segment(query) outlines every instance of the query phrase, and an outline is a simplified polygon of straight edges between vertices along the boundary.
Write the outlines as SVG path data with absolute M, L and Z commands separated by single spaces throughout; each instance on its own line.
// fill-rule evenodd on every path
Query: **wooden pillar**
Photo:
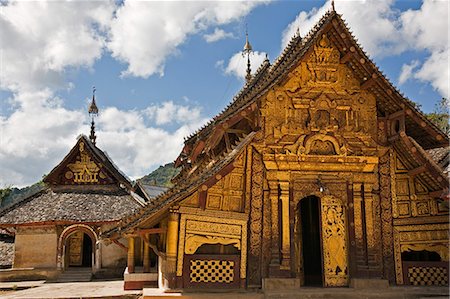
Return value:
M 269 196 L 271 204 L 271 221 L 272 229 L 271 234 L 272 232 L 271 251 L 271 260 L 270 265 L 280 265 L 279 236 L 279 220 L 278 211 L 279 207 L 278 203 L 279 199 L 278 192 L 278 182 L 274 181 L 269 181 Z
M 176 288 L 176 270 L 177 258 L 178 238 L 179 214 L 174 212 L 170 212 L 168 219 L 168 227 L 167 231 L 166 244 L 166 277 L 168 281 L 168 288 Z
M 282 231 L 281 253 L 282 254 L 281 267 L 280 268 L 284 270 L 290 270 L 290 220 L 289 189 L 289 182 L 280 182 L 281 196 L 280 195 L 281 202 L 282 222 L 282 226 L 281 233 Z
M 130 236 L 129 238 L 128 236 L 128 256 L 127 254 L 128 260 L 127 258 L 128 273 L 134 273 L 135 271 L 135 257 L 134 253 L 135 243 L 134 237 Z
M 143 257 L 143 272 L 145 273 L 149 273 L 150 271 L 151 266 L 150 263 L 150 252 L 148 244 L 145 241 L 143 244 L 144 248 Z M 147 235 L 143 237 L 150 241 L 149 235 Z

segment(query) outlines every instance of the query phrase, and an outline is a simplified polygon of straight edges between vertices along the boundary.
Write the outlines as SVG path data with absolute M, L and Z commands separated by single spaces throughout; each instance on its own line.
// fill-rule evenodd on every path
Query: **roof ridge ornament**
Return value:
M 335 8 L 335 1 L 333 0 L 331 0 L 332 11 L 336 11 Z
M 252 47 L 248 39 L 248 35 L 247 24 L 246 27 L 246 40 L 242 53 L 243 56 L 247 55 L 247 62 L 246 77 L 245 75 L 246 82 L 248 82 L 250 81 L 252 77 L 251 72 L 250 55 L 253 51 Z
M 96 145 L 95 125 L 94 118 L 94 117 L 98 115 L 98 108 L 95 101 L 95 95 L 96 89 L 94 85 L 93 87 L 93 93 L 92 100 L 89 106 L 88 112 L 91 117 L 91 129 L 89 138 L 91 142 L 95 145 Z

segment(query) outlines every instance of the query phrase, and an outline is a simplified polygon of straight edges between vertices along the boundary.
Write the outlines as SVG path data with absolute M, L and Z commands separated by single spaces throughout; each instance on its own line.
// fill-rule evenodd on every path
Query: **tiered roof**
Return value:
M 209 157 L 195 165 L 190 164 L 199 153 L 210 150 L 207 145 L 213 143 L 219 134 L 214 131 L 223 129 L 226 122 L 237 123 L 236 119 L 256 109 L 258 102 L 271 88 L 285 80 L 289 73 L 310 50 L 320 37 L 326 32 L 331 42 L 336 45 L 341 53 L 341 62 L 345 63 L 351 68 L 363 87 L 375 95 L 377 99 L 377 109 L 380 116 L 387 116 L 400 111 L 405 115 L 406 131 L 407 139 L 412 141 L 420 157 L 414 156 L 417 161 L 427 160 L 427 171 L 431 172 L 430 176 L 436 181 L 442 179 L 442 172 L 428 157 L 423 149 L 430 149 L 448 145 L 448 137 L 421 113 L 411 101 L 401 94 L 370 59 L 349 30 L 340 15 L 334 9 L 327 12 L 313 28 L 308 35 L 302 38 L 298 35 L 294 36 L 282 53 L 272 64 L 266 59 L 253 77 L 233 99 L 229 105 L 206 125 L 186 139 L 184 147 L 175 164 L 186 169 L 177 180 L 177 185 L 161 195 L 156 197 L 138 214 L 124 219 L 122 228 L 116 228 L 106 233 L 104 237 L 113 237 L 121 231 L 129 230 L 145 221 L 146 225 L 156 224 L 158 220 L 170 207 L 188 195 L 232 161 L 243 148 L 252 140 L 254 133 L 250 133 L 238 143 L 236 148 L 230 150 L 225 148 L 220 157 Z M 433 183 L 438 190 L 446 188 L 442 182 Z

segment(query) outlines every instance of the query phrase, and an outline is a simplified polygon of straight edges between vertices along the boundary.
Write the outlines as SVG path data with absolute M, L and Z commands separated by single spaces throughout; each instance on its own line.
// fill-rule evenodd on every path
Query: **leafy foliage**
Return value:
M 167 165 L 161 166 L 157 169 L 155 170 L 151 173 L 139 179 L 142 183 L 151 185 L 167 187 L 172 187 L 171 179 L 177 175 L 180 171 L 180 169 L 174 167 L 174 163 L 168 163 Z
M 441 101 L 436 104 L 433 112 L 426 114 L 427 118 L 432 121 L 435 125 L 448 135 L 450 134 L 450 126 L 449 122 L 450 118 L 449 109 L 450 102 L 447 98 L 442 98 Z
M 11 187 L 7 187 L 3 189 L 0 189 L 0 207 L 2 208 L 17 201 L 21 200 L 29 196 L 42 190 L 45 186 L 45 184 L 41 181 L 40 181 L 32 185 L 22 188 Z

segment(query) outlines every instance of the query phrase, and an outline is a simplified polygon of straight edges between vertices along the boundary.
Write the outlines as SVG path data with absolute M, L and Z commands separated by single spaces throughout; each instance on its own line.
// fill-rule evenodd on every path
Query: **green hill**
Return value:
M 44 183 L 41 181 L 29 186 L 23 188 L 9 187 L 2 189 L 0 189 L 0 208 L 2 208 L 6 206 L 8 206 L 14 202 L 20 201 L 21 200 L 27 197 L 40 191 L 45 187 Z
M 167 165 L 161 166 L 149 174 L 139 179 L 139 181 L 145 184 L 153 185 L 157 186 L 170 187 L 172 186 L 171 179 L 177 175 L 180 171 L 180 169 L 174 167 L 174 163 L 168 163 Z

